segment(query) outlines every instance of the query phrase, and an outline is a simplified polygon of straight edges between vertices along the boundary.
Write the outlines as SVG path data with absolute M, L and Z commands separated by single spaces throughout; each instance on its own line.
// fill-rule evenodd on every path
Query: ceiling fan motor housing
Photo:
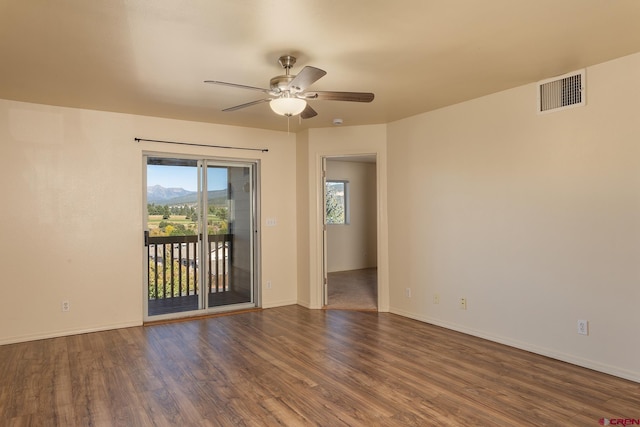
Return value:
M 297 76 L 293 75 L 282 75 L 274 77 L 270 80 L 270 87 L 274 92 L 279 93 L 289 89 L 289 83 Z

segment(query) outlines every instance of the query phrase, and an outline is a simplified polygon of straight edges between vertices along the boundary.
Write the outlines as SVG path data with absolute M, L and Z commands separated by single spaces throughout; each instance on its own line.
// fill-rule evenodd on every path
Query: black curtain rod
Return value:
M 210 145 L 193 143 L 183 142 L 167 141 L 150 139 L 138 138 L 137 137 L 133 139 L 137 142 L 143 141 L 181 145 L 195 146 L 213 148 L 231 149 L 253 151 L 268 152 L 269 150 L 265 148 L 253 148 L 237 147 L 214 145 Z

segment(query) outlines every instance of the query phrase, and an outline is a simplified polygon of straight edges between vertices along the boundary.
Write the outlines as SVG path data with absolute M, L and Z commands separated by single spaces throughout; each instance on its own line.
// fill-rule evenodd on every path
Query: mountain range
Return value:
M 147 186 L 147 203 L 151 203 L 167 205 L 185 204 L 197 202 L 197 192 L 186 190 L 182 188 L 166 188 L 160 185 Z M 227 190 L 213 190 L 208 192 L 208 198 L 209 202 L 220 202 L 226 200 L 227 194 Z

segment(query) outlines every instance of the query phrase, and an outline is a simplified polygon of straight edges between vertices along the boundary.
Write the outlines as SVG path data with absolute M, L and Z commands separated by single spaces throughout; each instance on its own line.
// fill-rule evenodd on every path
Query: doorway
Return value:
M 144 225 L 146 262 L 144 268 L 145 320 L 156 320 L 197 315 L 214 312 L 258 307 L 256 283 L 257 266 L 256 221 L 257 163 L 200 158 L 181 158 L 147 155 L 145 159 L 146 167 L 146 212 Z
M 324 159 L 324 240 L 324 267 L 325 289 L 323 306 L 328 309 L 378 310 L 377 252 L 377 206 L 376 155 L 359 156 L 328 157 Z

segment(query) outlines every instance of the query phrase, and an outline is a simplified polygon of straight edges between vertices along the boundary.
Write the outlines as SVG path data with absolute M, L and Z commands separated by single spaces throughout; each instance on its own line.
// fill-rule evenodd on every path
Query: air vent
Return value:
M 543 113 L 562 110 L 565 109 L 585 105 L 585 70 L 581 70 L 538 82 L 538 112 Z

